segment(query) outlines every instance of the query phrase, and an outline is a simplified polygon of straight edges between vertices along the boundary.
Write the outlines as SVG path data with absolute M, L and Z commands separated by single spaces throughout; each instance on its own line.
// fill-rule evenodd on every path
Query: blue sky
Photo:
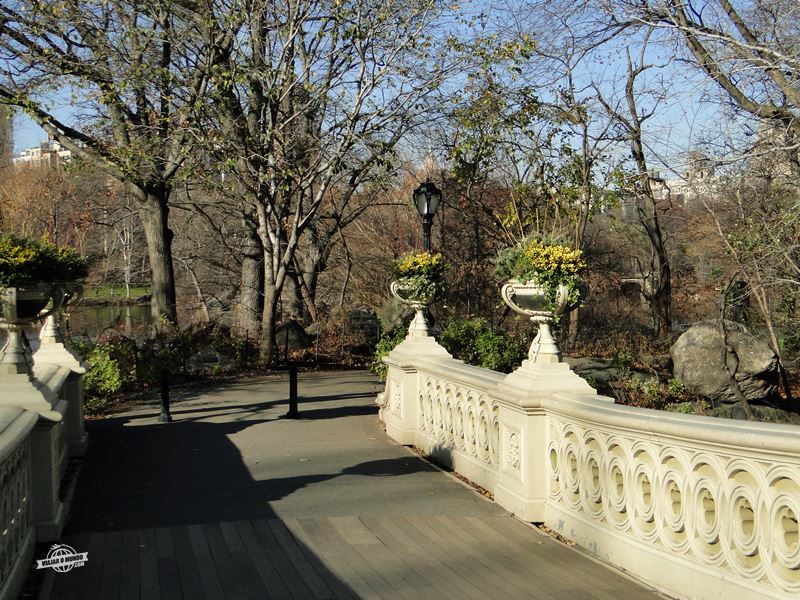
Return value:
M 648 52 L 647 59 L 667 66 L 660 71 L 650 70 L 641 80 L 644 87 L 661 75 L 666 81 L 667 97 L 662 99 L 657 113 L 647 125 L 648 140 L 655 155 L 661 155 L 669 162 L 679 166 L 684 155 L 696 145 L 697 141 L 711 125 L 719 125 L 722 120 L 720 106 L 711 99 L 716 95 L 716 88 L 705 78 L 685 65 L 674 61 L 670 45 L 654 45 Z M 625 51 L 627 47 L 624 40 L 615 40 L 599 50 L 576 71 L 576 79 L 586 86 L 592 81 L 618 81 L 625 68 Z M 15 116 L 15 152 L 34 146 L 47 139 L 47 134 L 23 113 Z M 70 106 L 70 95 L 65 89 L 49 99 L 49 103 L 59 117 L 71 125 L 75 119 L 75 112 Z M 610 98 L 616 93 L 609 84 L 601 83 L 600 90 Z M 499 16 L 494 25 L 499 28 L 504 28 Z M 633 57 L 638 59 L 638 49 L 632 48 Z M 654 160 L 654 168 L 659 169 L 658 161 Z M 488 4 L 476 4 L 488 8 Z

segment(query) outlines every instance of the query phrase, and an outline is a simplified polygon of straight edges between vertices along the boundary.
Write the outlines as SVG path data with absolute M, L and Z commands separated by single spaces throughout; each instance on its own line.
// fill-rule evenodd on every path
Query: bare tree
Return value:
M 649 31 L 642 44 L 637 63 L 632 60 L 630 50 L 627 51 L 627 71 L 624 81 L 623 98 L 618 102 L 613 102 L 605 97 L 599 86 L 595 84 L 598 99 L 617 124 L 619 129 L 619 139 L 629 146 L 636 176 L 627 179 L 623 177 L 623 192 L 632 193 L 635 199 L 639 223 L 644 230 L 649 242 L 650 252 L 649 260 L 641 268 L 641 290 L 650 305 L 656 332 L 661 336 L 670 336 L 672 325 L 671 303 L 672 293 L 672 277 L 664 230 L 660 221 L 660 209 L 653 183 L 654 177 L 648 162 L 648 155 L 644 140 L 644 125 L 655 113 L 661 94 L 657 92 L 653 105 L 645 110 L 641 105 L 642 94 L 636 87 L 637 79 L 651 67 L 646 62 L 647 43 L 649 39 Z
M 627 20 L 630 25 L 642 25 L 674 34 L 687 50 L 687 60 L 717 84 L 725 99 L 742 112 L 771 125 L 774 146 L 789 151 L 795 170 L 799 168 L 800 132 L 800 40 L 796 27 L 800 6 L 792 0 L 751 0 L 744 2 L 732 2 L 728 0 L 653 0 L 636 1 L 626 0 L 621 2 L 606 3 L 606 8 L 615 20 Z
M 322 206 L 336 206 L 336 190 L 354 193 L 390 160 L 393 149 L 437 99 L 437 92 L 455 68 L 446 58 L 447 46 L 441 52 L 434 50 L 436 38 L 445 39 L 438 20 L 446 9 L 432 0 L 395 2 L 390 5 L 374 0 L 358 0 L 322 2 L 308 0 L 232 2 L 225 12 L 207 14 L 213 36 L 224 36 L 231 31 L 229 14 L 247 14 L 247 20 L 233 34 L 239 42 L 226 56 L 225 68 L 218 69 L 213 80 L 213 111 L 207 114 L 208 121 L 219 126 L 221 135 L 208 139 L 208 151 L 219 157 L 235 157 L 224 162 L 227 179 L 235 181 L 248 210 L 255 215 L 256 232 L 263 254 L 264 277 L 260 345 L 262 359 L 269 361 L 274 353 L 274 333 L 280 295 L 295 259 L 302 237 L 315 223 Z

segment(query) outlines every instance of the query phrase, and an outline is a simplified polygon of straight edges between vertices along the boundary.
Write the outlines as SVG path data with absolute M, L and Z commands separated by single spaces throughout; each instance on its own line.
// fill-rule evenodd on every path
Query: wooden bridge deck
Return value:
M 510 516 L 505 511 L 386 438 L 376 422 L 373 400 L 378 387 L 367 373 L 351 372 L 302 376 L 300 382 L 302 420 L 291 421 L 278 418 L 285 412 L 286 381 L 259 381 L 184 391 L 174 406 L 174 423 L 158 425 L 151 411 L 136 410 L 88 424 L 92 447 L 83 467 L 63 542 L 88 554 L 88 564 L 65 573 L 48 572 L 40 599 L 45 600 L 93 599 L 190 600 L 365 598 L 443 598 L 640 599 L 662 596 Z

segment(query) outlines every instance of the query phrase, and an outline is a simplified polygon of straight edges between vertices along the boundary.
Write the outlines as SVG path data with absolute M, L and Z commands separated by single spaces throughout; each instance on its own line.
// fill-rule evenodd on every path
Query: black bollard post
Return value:
M 293 366 L 289 366 L 289 409 L 285 416 L 288 418 L 296 419 L 300 417 L 298 406 L 297 381 L 297 367 Z
M 159 418 L 159 422 L 164 423 L 171 422 L 170 407 L 169 375 L 167 369 L 162 369 L 159 376 L 161 399 L 161 410 Z

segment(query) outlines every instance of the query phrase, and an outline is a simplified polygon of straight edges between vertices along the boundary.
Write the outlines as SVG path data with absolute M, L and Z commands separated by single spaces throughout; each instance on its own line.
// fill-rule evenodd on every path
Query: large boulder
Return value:
M 293 350 L 308 348 L 311 344 L 311 339 L 299 322 L 290 318 L 276 327 L 276 346 L 281 353 L 286 349 Z
M 614 361 L 608 359 L 583 357 L 579 358 L 575 357 L 564 357 L 564 360 L 576 374 L 589 381 L 591 385 L 607 385 L 612 381 L 620 379 L 623 374 L 623 370 L 615 365 Z
M 187 372 L 194 374 L 211 374 L 229 371 L 236 367 L 236 361 L 224 355 L 212 348 L 208 347 L 202 349 L 187 360 Z
M 705 396 L 716 402 L 729 403 L 738 401 L 731 387 L 729 376 L 724 368 L 723 357 L 727 356 L 727 363 L 730 369 L 735 371 L 735 378 L 746 398 L 752 402 L 763 402 L 776 395 L 779 375 L 777 358 L 769 346 L 748 332 L 744 325 L 726 320 L 726 328 L 728 332 L 728 345 L 738 357 L 738 368 L 733 356 L 725 350 L 722 328 L 718 321 L 702 321 L 695 324 L 679 337 L 670 350 L 673 366 L 673 374 L 691 392 Z
M 355 343 L 359 345 L 374 346 L 380 338 L 381 328 L 380 321 L 375 313 L 368 308 L 361 306 L 353 309 L 347 312 L 345 319 L 346 332 L 354 337 Z

